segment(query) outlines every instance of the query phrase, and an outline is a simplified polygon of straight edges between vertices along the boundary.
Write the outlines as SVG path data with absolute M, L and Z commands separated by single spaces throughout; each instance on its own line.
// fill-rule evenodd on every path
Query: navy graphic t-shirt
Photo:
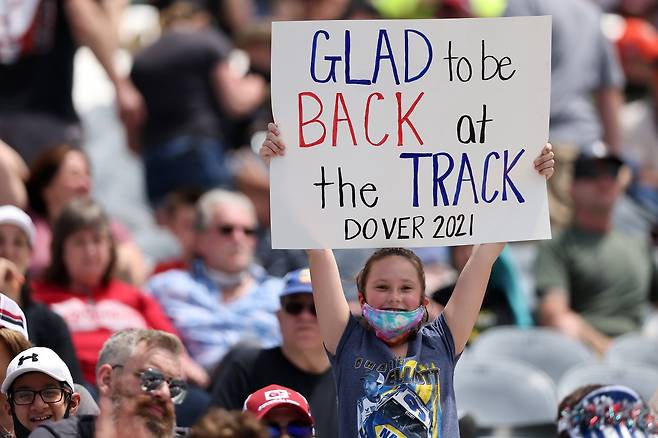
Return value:
M 363 327 L 352 315 L 337 348 L 336 355 L 330 357 L 337 387 L 340 424 L 340 437 L 345 438 L 421 438 L 448 438 L 459 437 L 457 412 L 453 388 L 453 374 L 456 361 L 453 338 L 442 314 L 434 321 L 423 327 L 415 338 L 410 341 L 406 358 L 396 358 L 386 344 L 377 338 L 373 332 Z

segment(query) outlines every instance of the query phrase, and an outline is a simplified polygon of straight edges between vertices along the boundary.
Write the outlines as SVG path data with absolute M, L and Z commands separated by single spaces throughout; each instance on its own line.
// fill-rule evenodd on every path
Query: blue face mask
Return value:
M 425 312 L 425 308 L 421 306 L 414 310 L 408 311 L 397 311 L 376 309 L 365 303 L 362 309 L 362 314 L 365 319 L 375 331 L 377 337 L 389 345 L 395 345 L 400 343 L 405 340 L 408 336 L 417 331 L 423 319 Z

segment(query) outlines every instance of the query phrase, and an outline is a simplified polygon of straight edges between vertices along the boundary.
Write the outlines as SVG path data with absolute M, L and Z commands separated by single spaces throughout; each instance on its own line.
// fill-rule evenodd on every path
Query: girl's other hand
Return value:
M 552 150 L 552 146 L 550 143 L 546 143 L 539 157 L 534 160 L 535 169 L 539 174 L 544 176 L 547 180 L 553 175 L 555 162 L 554 158 L 554 154 Z
M 267 136 L 262 145 L 259 152 L 260 157 L 268 164 L 273 157 L 285 155 L 285 145 L 280 137 L 280 131 L 275 123 L 269 123 Z

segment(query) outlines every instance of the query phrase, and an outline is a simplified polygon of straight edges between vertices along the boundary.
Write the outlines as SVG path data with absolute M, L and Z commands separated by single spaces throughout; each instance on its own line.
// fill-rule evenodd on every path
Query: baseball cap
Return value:
M 617 156 L 610 153 L 605 145 L 601 142 L 595 142 L 581 150 L 573 166 L 573 175 L 574 179 L 592 179 L 603 175 L 616 176 L 624 164 L 623 160 Z
M 12 205 L 2 205 L 0 208 L 0 224 L 9 224 L 17 226 L 19 228 L 27 235 L 30 246 L 33 246 L 36 232 L 35 227 L 31 219 L 24 211 L 17 207 Z
M 289 407 L 294 409 L 313 424 L 314 420 L 311 414 L 309 405 L 305 397 L 296 391 L 280 385 L 270 385 L 256 391 L 248 396 L 244 404 L 243 411 L 249 411 L 255 414 L 258 419 L 262 419 L 268 412 L 275 408 L 282 407 Z
M 1 293 L 0 294 L 0 327 L 3 327 L 20 332 L 25 338 L 29 340 L 27 328 L 27 322 L 24 313 L 17 303 L 7 296 Z
M 60 382 L 66 382 L 72 390 L 74 386 L 71 374 L 67 366 L 59 356 L 51 349 L 44 347 L 32 347 L 20 353 L 14 357 L 7 368 L 7 372 L 6 377 L 0 389 L 3 394 L 7 394 L 14 380 L 25 373 L 34 372 L 41 372 L 51 377 Z
M 280 295 L 281 297 L 298 293 L 312 293 L 312 288 L 310 270 L 305 268 L 289 272 L 284 278 L 284 286 Z
M 608 154 L 595 155 L 585 152 L 581 152 L 574 163 L 573 175 L 574 179 L 590 179 L 605 175 L 612 176 L 616 176 L 624 163 L 621 159 L 614 155 Z

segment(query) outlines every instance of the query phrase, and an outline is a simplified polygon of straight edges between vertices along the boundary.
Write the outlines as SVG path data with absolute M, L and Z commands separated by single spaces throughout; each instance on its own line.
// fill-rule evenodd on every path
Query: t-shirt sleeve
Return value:
M 622 88 L 624 85 L 624 75 L 616 52 L 610 40 L 600 31 L 598 37 L 599 65 L 599 69 L 597 77 L 598 78 L 597 87 L 598 89 L 611 87 Z
M 245 399 L 250 393 L 250 385 L 249 372 L 246 365 L 249 362 L 247 358 L 256 354 L 260 350 L 256 349 L 241 347 L 237 347 L 228 352 L 222 361 L 214 377 L 214 384 L 211 401 L 211 405 L 223 408 L 229 410 L 242 410 Z
M 336 349 L 336 354 L 334 355 L 327 351 L 330 358 L 334 360 L 340 360 L 341 353 L 352 336 L 354 336 L 356 331 L 359 330 L 359 322 L 354 315 L 350 314 L 347 324 Z
M 232 45 L 225 35 L 217 31 L 212 31 L 204 35 L 205 39 L 207 60 L 212 64 L 225 60 L 232 49 Z
M 548 241 L 540 246 L 535 262 L 534 267 L 537 293 L 541 296 L 550 288 L 559 288 L 569 291 L 569 284 L 567 266 L 567 261 L 564 255 L 564 249 L 558 248 L 554 241 Z
M 452 358 L 453 366 L 457 361 L 460 355 L 456 357 L 455 350 L 454 339 L 451 331 L 442 312 L 442 314 L 426 326 L 432 331 L 443 344 L 448 353 L 450 358 Z

